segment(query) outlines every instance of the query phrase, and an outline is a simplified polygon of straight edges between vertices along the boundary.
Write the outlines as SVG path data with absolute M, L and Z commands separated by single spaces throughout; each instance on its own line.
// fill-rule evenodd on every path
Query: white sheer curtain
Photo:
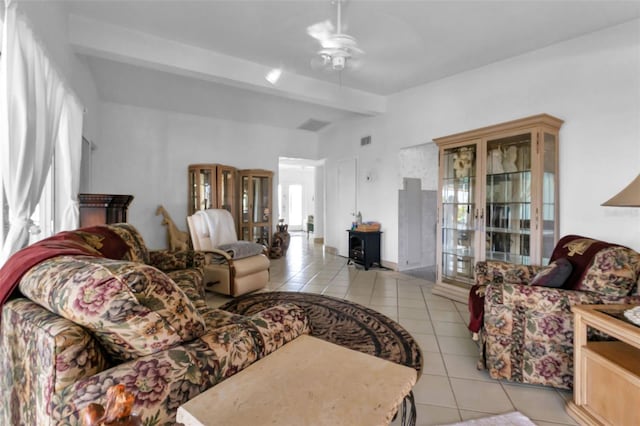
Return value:
M 56 209 L 55 230 L 59 231 L 76 229 L 79 225 L 79 204 L 78 197 L 80 182 L 80 175 L 82 155 L 82 136 L 83 108 L 72 94 L 67 94 L 63 105 L 56 150 L 56 177 L 57 181 L 55 199 Z
M 0 266 L 15 252 L 27 244 L 31 225 L 30 218 L 40 199 L 42 191 L 51 163 L 54 146 L 59 137 L 59 125 L 68 91 L 25 20 L 16 10 L 16 1 L 6 0 L 0 64 L 0 170 L 9 207 L 9 217 L 10 227 L 0 253 Z

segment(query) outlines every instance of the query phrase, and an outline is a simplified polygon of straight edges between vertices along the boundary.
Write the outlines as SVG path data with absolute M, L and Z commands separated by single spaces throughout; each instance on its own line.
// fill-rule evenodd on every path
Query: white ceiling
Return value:
M 312 69 L 309 62 L 320 45 L 305 33 L 309 25 L 329 18 L 335 22 L 335 7 L 330 0 L 192 1 L 64 1 L 70 16 L 69 27 L 71 44 L 87 59 L 103 100 L 240 121 L 295 128 L 309 119 L 333 122 L 349 117 L 385 113 L 386 96 L 454 74 L 479 67 L 552 44 L 640 17 L 640 1 L 451 1 L 400 1 L 350 0 L 344 9 L 343 18 L 347 25 L 346 32 L 355 37 L 366 54 L 361 69 L 335 74 Z M 282 67 L 284 72 L 280 82 L 273 87 L 263 79 L 271 67 Z

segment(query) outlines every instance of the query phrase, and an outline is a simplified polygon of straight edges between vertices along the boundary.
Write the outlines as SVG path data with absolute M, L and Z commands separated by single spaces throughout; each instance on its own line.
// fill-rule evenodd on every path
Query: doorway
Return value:
M 291 184 L 288 189 L 289 199 L 288 220 L 289 228 L 292 230 L 302 230 L 303 219 L 302 198 L 302 184 Z
M 305 159 L 280 157 L 278 175 L 278 218 L 280 222 L 288 225 L 289 232 L 304 231 L 308 230 L 308 223 L 317 223 L 322 220 L 324 191 L 318 191 L 318 188 L 324 188 L 321 181 L 324 177 L 322 173 L 318 173 L 318 168 L 322 169 L 322 161 Z M 314 237 L 318 236 L 320 232 L 316 226 Z

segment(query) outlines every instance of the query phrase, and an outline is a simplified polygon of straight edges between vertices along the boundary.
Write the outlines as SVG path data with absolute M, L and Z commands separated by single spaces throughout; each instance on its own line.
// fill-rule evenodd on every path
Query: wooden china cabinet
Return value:
M 201 210 L 215 208 L 219 208 L 228 209 L 234 218 L 238 218 L 238 204 L 236 200 L 236 185 L 237 171 L 234 167 L 218 164 L 196 164 L 188 166 L 189 186 L 188 214 L 193 215 L 196 211 Z
M 252 170 L 240 170 L 238 174 L 240 185 L 240 198 L 241 200 L 239 221 L 239 239 L 244 240 L 253 241 L 270 247 L 272 230 L 272 184 L 273 172 L 266 170 L 250 169 Z
M 474 266 L 477 261 L 490 259 L 522 264 L 547 264 L 558 236 L 558 134 L 563 121 L 546 114 L 533 116 L 434 139 L 439 148 L 439 180 L 438 215 L 439 237 L 437 243 L 437 281 L 432 293 L 467 303 L 469 289 L 474 281 Z

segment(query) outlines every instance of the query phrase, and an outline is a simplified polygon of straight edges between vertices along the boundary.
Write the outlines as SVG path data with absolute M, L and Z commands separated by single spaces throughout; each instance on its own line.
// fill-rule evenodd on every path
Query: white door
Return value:
M 338 244 L 339 255 L 348 257 L 348 235 L 346 231 L 355 220 L 356 210 L 356 180 L 357 160 L 355 158 L 340 160 L 338 163 L 337 183 L 338 189 L 338 226 L 340 226 Z

